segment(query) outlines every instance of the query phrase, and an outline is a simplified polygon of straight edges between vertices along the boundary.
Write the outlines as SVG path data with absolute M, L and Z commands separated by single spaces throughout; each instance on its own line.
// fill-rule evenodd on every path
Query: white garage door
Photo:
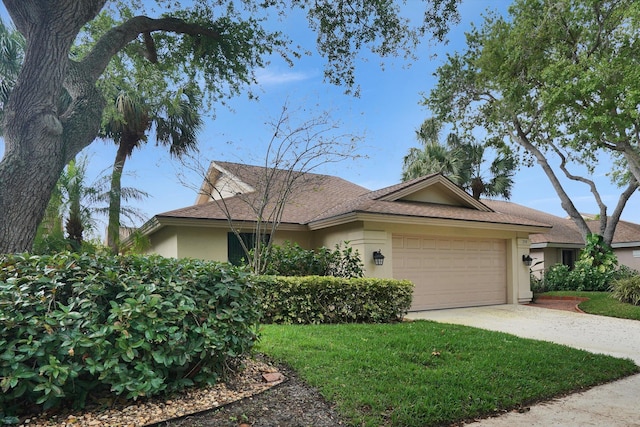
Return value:
M 497 239 L 454 238 L 408 235 L 393 235 L 393 277 L 397 279 L 407 279 L 413 282 L 415 286 L 411 310 L 419 310 L 499 304 L 506 303 L 506 241 Z

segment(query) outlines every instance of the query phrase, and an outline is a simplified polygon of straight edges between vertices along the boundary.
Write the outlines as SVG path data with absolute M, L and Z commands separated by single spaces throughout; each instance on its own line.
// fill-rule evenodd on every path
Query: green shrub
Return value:
M 569 266 L 561 264 L 554 264 L 546 270 L 542 279 L 541 288 L 539 291 L 549 291 L 572 290 L 574 286 L 570 272 Z
M 107 391 L 133 399 L 174 391 L 194 384 L 215 383 L 224 372 L 223 368 L 235 358 L 250 351 L 256 339 L 256 328 L 259 317 L 255 293 L 245 272 L 226 264 L 136 256 L 115 257 L 64 253 L 48 256 L 18 255 L 0 256 L 0 408 L 16 414 L 26 405 L 37 404 L 46 409 L 69 401 L 82 408 L 88 393 Z
M 612 296 L 621 302 L 636 305 L 640 305 L 640 275 L 634 275 L 634 276 L 617 279 L 613 281 L 611 286 Z
M 538 292 L 567 290 L 572 291 L 608 291 L 613 280 L 617 278 L 626 277 L 633 274 L 633 270 L 623 266 L 619 268 L 616 256 L 608 245 L 604 244 L 601 236 L 592 234 L 587 237 L 587 242 L 572 270 L 566 265 L 558 264 L 551 266 L 545 273 L 542 280 L 531 289 Z
M 530 288 L 532 292 L 537 293 L 545 292 L 546 291 L 544 283 L 544 277 L 543 275 L 540 279 L 535 275 L 532 273 L 530 273 Z
M 387 279 L 361 278 L 348 279 L 331 277 L 311 276 L 304 277 L 260 276 L 255 278 L 256 286 L 261 297 L 261 309 L 263 313 L 263 323 L 333 323 L 366 322 L 374 323 L 400 321 L 411 305 L 413 288 L 412 282 Z
M 344 248 L 337 243 L 334 250 L 323 247 L 315 251 L 301 248 L 297 243 L 286 242 L 282 245 L 273 245 L 265 259 L 266 269 L 265 274 L 269 275 L 292 276 L 330 276 L 347 278 L 364 277 L 363 265 L 357 250 L 350 247 L 347 241 Z
M 625 265 L 620 265 L 618 269 L 616 271 L 612 278 L 612 280 L 616 280 L 623 279 L 632 278 L 638 275 L 640 275 L 640 272 L 632 268 Z
M 602 236 L 595 234 L 590 234 L 587 237 L 585 246 L 581 252 L 578 260 L 576 261 L 574 269 L 571 273 L 574 290 L 581 291 L 605 291 L 609 290 L 610 284 L 616 274 L 618 261 L 617 258 L 610 247 L 604 243 Z

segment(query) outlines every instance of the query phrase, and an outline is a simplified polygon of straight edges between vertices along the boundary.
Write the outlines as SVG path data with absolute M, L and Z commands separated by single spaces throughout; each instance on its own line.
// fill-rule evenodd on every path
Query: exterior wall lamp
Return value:
M 373 254 L 373 260 L 376 266 L 381 266 L 383 265 L 385 256 L 382 254 L 380 248 L 378 251 L 374 251 Z
M 529 267 L 530 265 L 531 267 L 532 263 L 533 260 L 529 254 L 525 255 L 522 255 L 522 260 L 525 265 Z

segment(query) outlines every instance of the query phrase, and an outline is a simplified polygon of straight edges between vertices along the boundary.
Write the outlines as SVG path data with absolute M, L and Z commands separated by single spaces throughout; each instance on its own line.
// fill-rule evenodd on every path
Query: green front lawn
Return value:
M 579 304 L 579 308 L 585 312 L 591 314 L 637 320 L 640 320 L 640 306 L 636 306 L 628 303 L 622 303 L 614 298 L 607 292 L 588 292 L 566 291 L 556 291 L 552 292 L 548 292 L 538 295 L 563 296 L 585 297 L 590 299 Z
M 525 339 L 502 333 L 461 326 L 424 321 L 394 324 L 296 325 L 266 325 L 261 328 L 262 338 L 258 350 L 294 368 L 303 379 L 320 390 L 327 399 L 336 403 L 338 409 L 354 426 L 419 426 L 440 425 L 487 415 L 527 405 L 533 402 L 619 378 L 640 371 L 633 362 L 590 353 L 555 344 Z

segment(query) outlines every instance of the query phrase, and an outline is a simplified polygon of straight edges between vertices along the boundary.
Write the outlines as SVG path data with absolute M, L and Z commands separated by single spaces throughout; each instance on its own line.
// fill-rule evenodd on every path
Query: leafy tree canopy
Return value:
M 326 59 L 325 77 L 330 83 L 343 85 L 348 92 L 355 87 L 355 63 L 365 49 L 382 56 L 410 55 L 415 45 L 428 33 L 440 38 L 444 36 L 449 21 L 455 18 L 458 0 L 425 0 L 423 17 L 412 22 L 401 13 L 400 2 L 371 0 L 269 0 L 256 3 L 249 0 L 195 0 L 188 2 L 161 0 L 154 2 L 115 0 L 50 0 L 3 0 L 17 29 L 26 39 L 23 65 L 4 109 L 5 154 L 0 163 L 0 252 L 22 251 L 30 247 L 54 186 L 65 165 L 97 136 L 106 103 L 98 86 L 105 83 L 112 67 L 125 67 L 137 82 L 144 81 L 149 88 L 148 95 L 197 83 L 210 106 L 240 93 L 255 79 L 255 70 L 266 65 L 272 54 L 279 54 L 292 61 L 303 53 L 290 36 L 268 24 L 297 10 L 305 14 L 317 36 L 317 49 Z M 67 101 L 59 102 L 64 93 Z
M 640 41 L 640 4 L 632 0 L 557 0 L 516 0 L 509 9 L 509 18 L 488 15 L 480 28 L 474 28 L 467 36 L 467 47 L 464 52 L 452 54 L 437 72 L 438 84 L 424 101 L 439 119 L 456 124 L 467 131 L 480 126 L 495 140 L 513 143 L 528 162 L 535 161 L 542 167 L 561 200 L 562 206 L 578 226 L 585 238 L 591 232 L 558 178 L 557 173 L 561 171 L 567 178 L 587 184 L 600 208 L 600 233 L 609 244 L 625 203 L 638 187 L 640 176 L 639 121 Z M 572 173 L 569 169 L 570 163 L 577 162 L 589 168 L 598 163 L 599 150 L 608 150 L 621 162 L 615 163 L 633 174 L 613 173 L 623 187 L 615 210 L 609 215 L 593 179 Z M 560 161 L 559 171 L 551 167 L 548 160 L 552 155 Z

